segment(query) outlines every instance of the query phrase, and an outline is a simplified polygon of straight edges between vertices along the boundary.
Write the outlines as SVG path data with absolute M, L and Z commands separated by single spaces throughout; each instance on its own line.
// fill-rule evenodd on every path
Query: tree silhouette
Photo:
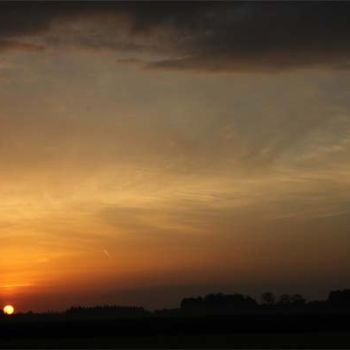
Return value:
M 294 305 L 304 305 L 306 303 L 306 299 L 301 295 L 299 294 L 295 294 L 291 296 L 291 303 Z
M 302 295 L 298 294 L 292 294 L 294 295 L 286 294 L 282 294 L 279 299 L 279 300 L 278 304 L 284 306 L 292 306 L 292 305 L 296 306 L 300 306 L 305 304 L 306 302 L 305 298 Z
M 332 291 L 329 293 L 328 300 L 327 300 L 330 305 L 338 307 L 350 307 L 350 290 L 348 289 L 344 289 L 346 290 L 340 290 Z
M 291 304 L 291 296 L 288 294 L 282 294 L 279 298 L 278 304 L 281 305 L 287 305 Z
M 227 313 L 232 312 L 235 310 L 243 310 L 255 308 L 257 304 L 255 300 L 249 296 L 247 296 L 240 294 L 229 294 L 217 293 L 215 294 L 207 294 L 204 298 L 200 297 L 196 297 L 186 298 L 182 300 L 181 305 L 181 310 L 190 312 L 211 313 Z
M 201 306 L 202 306 L 203 302 L 203 298 L 201 297 L 193 297 L 189 298 L 185 298 L 182 300 L 180 305 L 181 309 L 190 309 L 197 308 Z
M 271 292 L 266 292 L 262 294 L 261 299 L 263 304 L 270 305 L 274 305 L 276 301 L 275 295 Z

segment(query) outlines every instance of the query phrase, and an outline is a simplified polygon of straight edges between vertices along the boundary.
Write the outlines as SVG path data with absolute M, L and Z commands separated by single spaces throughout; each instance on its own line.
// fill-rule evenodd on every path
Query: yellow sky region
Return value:
M 285 274 L 296 262 L 282 263 L 281 258 L 289 255 L 285 250 L 294 232 L 283 232 L 285 242 L 273 245 L 271 227 L 278 227 L 278 221 L 290 218 L 299 220 L 333 216 L 342 212 L 342 198 L 338 195 L 336 204 L 329 200 L 329 196 L 305 207 L 288 208 L 280 207 L 282 199 L 287 203 L 289 198 L 320 192 L 316 181 L 326 181 L 336 175 L 330 171 L 316 174 L 305 172 L 301 175 L 283 172 L 247 178 L 216 178 L 211 174 L 197 178 L 168 175 L 164 172 L 145 172 L 141 181 L 134 179 L 127 183 L 131 170 L 124 172 L 110 169 L 108 173 L 111 178 L 96 173 L 94 179 L 78 185 L 65 184 L 63 192 L 43 184 L 26 184 L 31 188 L 47 187 L 46 191 L 21 195 L 5 197 L 1 205 L 7 223 L 2 230 L 0 291 L 7 302 L 21 304 L 22 295 L 33 295 L 32 300 L 39 300 L 43 295 L 85 293 L 90 290 L 141 288 L 164 284 L 204 283 L 210 281 L 227 280 L 238 275 L 240 280 L 255 278 L 269 270 L 270 277 L 276 274 L 282 264 Z M 348 182 L 348 170 L 338 168 L 333 170 L 343 185 Z M 313 252 L 309 251 L 309 259 L 318 261 L 320 270 L 328 262 L 321 257 L 312 257 Z M 262 211 L 261 204 L 268 196 L 269 200 Z M 312 237 L 304 236 L 304 243 L 308 245 Z M 303 255 L 302 251 L 296 254 L 302 263 Z M 266 247 L 265 239 L 272 240 Z M 108 185 L 115 182 L 115 189 Z
M 249 289 L 258 293 L 267 288 L 289 288 L 292 283 L 300 288 L 295 292 L 318 293 L 325 288 L 342 287 L 350 274 L 348 259 L 348 201 L 350 190 L 349 92 L 344 88 L 350 76 L 337 72 L 290 72 L 278 74 L 230 74 L 224 75 L 144 70 L 119 64 L 112 54 L 99 55 L 86 52 L 55 52 L 49 50 L 40 54 L 8 54 L 5 58 L 9 61 L 0 86 L 0 162 L 0 299 L 20 310 L 68 307 L 73 303 L 121 302 L 116 291 L 133 290 L 171 286 L 177 291 L 168 302 L 176 306 L 186 287 L 207 286 L 200 289 L 188 289 L 186 293 L 208 293 L 229 285 L 239 291 Z M 164 300 L 157 297 L 150 298 L 160 308 Z M 142 304 L 143 298 L 132 300 Z

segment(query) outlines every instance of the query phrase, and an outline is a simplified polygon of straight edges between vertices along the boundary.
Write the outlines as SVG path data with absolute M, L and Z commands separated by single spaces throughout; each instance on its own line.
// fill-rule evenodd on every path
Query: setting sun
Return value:
M 4 314 L 9 315 L 13 314 L 14 312 L 15 311 L 13 306 L 11 305 L 6 305 L 3 309 Z

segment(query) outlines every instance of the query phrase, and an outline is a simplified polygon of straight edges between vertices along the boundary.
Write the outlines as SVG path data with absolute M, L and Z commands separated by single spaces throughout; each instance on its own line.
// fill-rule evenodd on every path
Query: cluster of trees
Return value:
M 251 308 L 259 306 L 258 302 L 251 297 L 246 295 L 238 294 L 226 294 L 218 293 L 216 294 L 209 294 L 204 297 L 198 297 L 186 298 L 182 300 L 181 305 L 181 309 L 195 308 L 198 307 L 221 307 L 219 306 L 228 307 L 233 306 L 236 308 Z M 264 292 L 261 297 L 261 305 L 278 305 L 282 306 L 291 305 L 303 305 L 306 303 L 306 299 L 302 295 L 298 294 L 288 295 L 290 294 L 283 294 L 277 298 L 273 293 L 269 292 Z
M 294 295 L 287 294 L 283 294 L 277 298 L 273 293 L 269 292 L 266 292 L 262 294 L 261 298 L 262 304 L 269 305 L 304 305 L 306 302 L 306 300 L 302 295 L 298 294 L 292 294 Z
M 184 298 L 181 303 L 181 309 L 206 308 L 228 308 L 232 307 L 239 308 L 252 308 L 256 307 L 257 303 L 254 299 L 249 296 L 244 295 L 240 294 L 230 294 L 232 295 L 219 293 L 217 294 L 208 294 L 207 296 L 203 297 L 188 298 Z
M 350 290 L 341 290 L 343 291 L 338 290 L 336 291 L 334 291 L 330 292 L 328 299 L 328 303 L 334 306 L 345 307 L 350 307 Z
M 260 304 L 250 296 L 239 294 L 224 294 L 220 293 L 214 294 L 209 294 L 204 297 L 198 297 L 184 298 L 181 303 L 181 310 L 188 312 L 219 312 L 224 311 L 226 312 L 248 310 L 287 310 L 328 310 L 336 308 L 339 309 L 350 309 L 350 290 L 340 290 L 330 292 L 327 300 L 323 301 L 311 301 L 307 302 L 305 298 L 299 294 L 283 294 L 277 297 L 271 292 L 266 292 L 262 294 Z

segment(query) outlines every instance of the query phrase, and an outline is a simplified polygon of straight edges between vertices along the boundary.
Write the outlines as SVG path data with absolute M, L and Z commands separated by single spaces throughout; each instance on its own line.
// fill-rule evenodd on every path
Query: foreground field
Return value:
M 326 349 L 327 348 L 346 349 L 350 348 L 350 334 L 263 334 L 232 334 L 230 335 L 187 335 L 165 336 L 139 336 L 133 337 L 129 336 L 107 337 L 57 337 L 59 338 L 46 337 L 12 338 L 0 340 L 0 348 L 20 349 L 27 348 L 37 349 L 94 348 L 193 348 L 272 348 Z

